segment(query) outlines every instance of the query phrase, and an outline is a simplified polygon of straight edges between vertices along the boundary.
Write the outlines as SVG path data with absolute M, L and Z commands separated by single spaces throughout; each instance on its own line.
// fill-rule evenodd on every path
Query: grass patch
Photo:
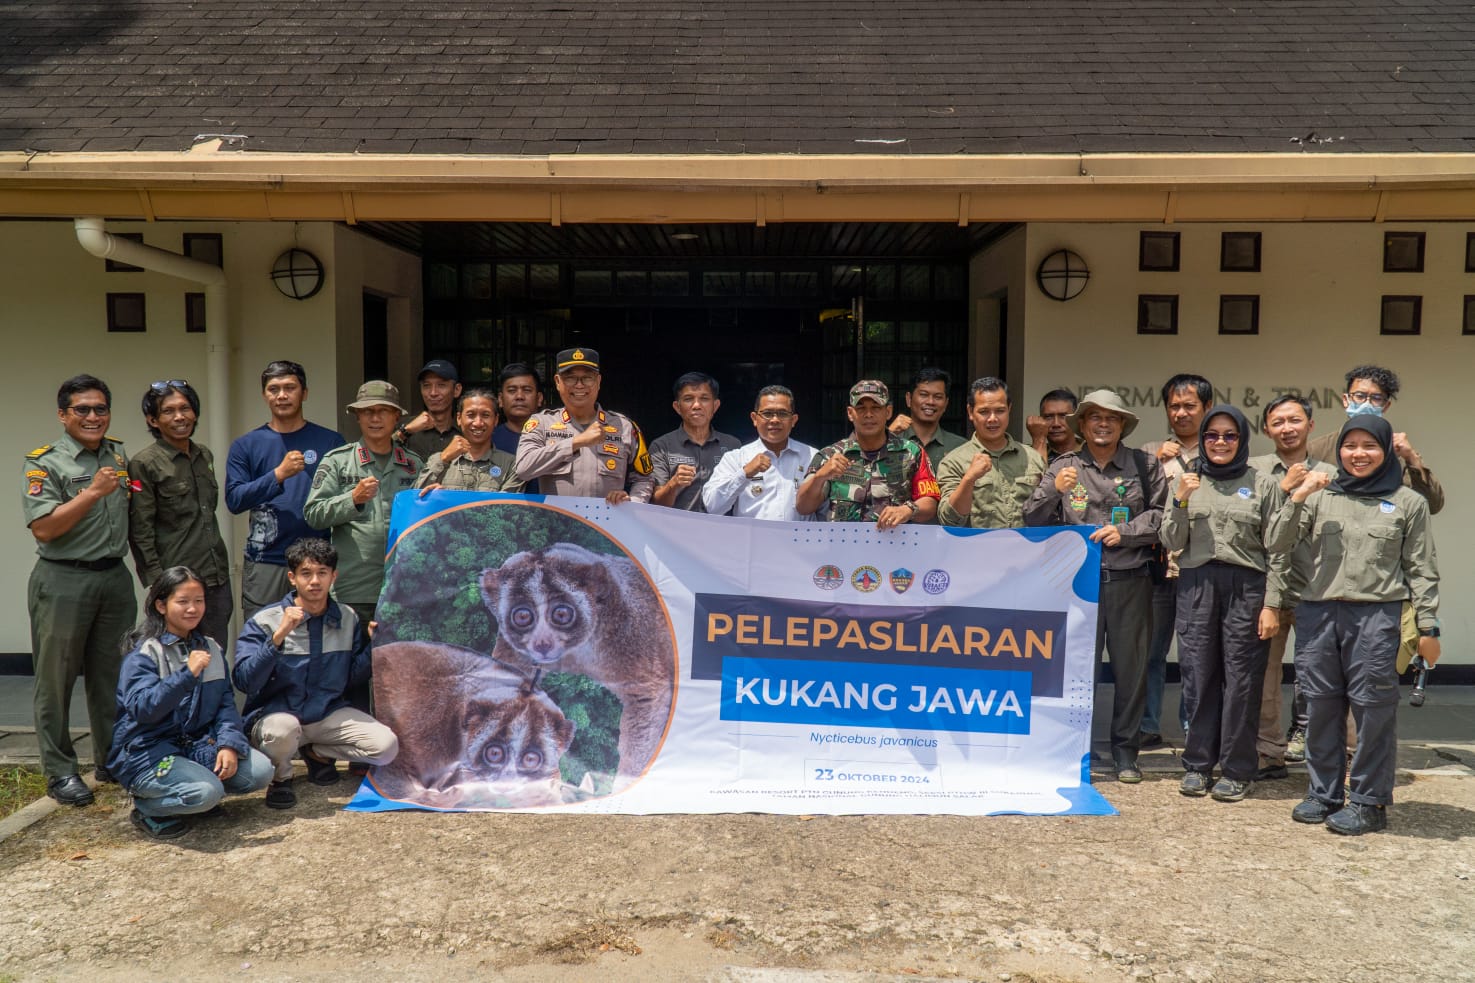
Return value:
M 46 779 L 43 773 L 33 769 L 16 766 L 0 769 L 0 818 L 6 817 L 34 801 L 46 795 Z

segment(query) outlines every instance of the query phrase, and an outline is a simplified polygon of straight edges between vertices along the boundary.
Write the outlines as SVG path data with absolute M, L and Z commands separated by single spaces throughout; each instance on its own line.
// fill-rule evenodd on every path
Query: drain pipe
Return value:
M 114 260 L 204 285 L 206 298 L 206 368 L 202 394 L 206 431 L 205 443 L 220 462 L 229 446 L 230 375 L 229 370 L 228 290 L 225 274 L 221 268 L 168 251 L 117 237 L 108 233 L 102 218 L 77 218 L 74 223 L 78 241 L 84 250 L 96 257 Z M 222 497 L 216 510 L 228 557 L 235 555 L 232 533 L 233 526 Z

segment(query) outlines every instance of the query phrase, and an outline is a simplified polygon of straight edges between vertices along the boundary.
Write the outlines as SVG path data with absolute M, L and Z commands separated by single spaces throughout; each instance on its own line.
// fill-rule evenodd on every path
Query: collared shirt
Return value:
M 679 465 L 690 464 L 697 473 L 693 482 L 678 492 L 673 504 L 674 508 L 690 511 L 704 511 L 701 493 L 703 485 L 709 480 L 716 465 L 726 453 L 741 446 L 739 439 L 731 435 L 712 430 L 703 444 L 698 445 L 683 428 L 678 428 L 653 440 L 650 446 L 653 484 L 657 489 L 669 481 Z
M 1163 470 L 1153 455 L 1144 453 L 1144 463 L 1149 485 L 1144 494 L 1133 450 L 1121 444 L 1103 468 L 1098 466 L 1088 450 L 1062 455 L 1051 464 L 1023 509 L 1027 526 L 1116 524 L 1122 536 L 1119 546 L 1102 550 L 1102 568 L 1107 570 L 1124 571 L 1141 567 L 1150 560 L 1153 546 L 1157 543 L 1168 486 Z M 1064 495 L 1055 488 L 1055 478 L 1066 466 L 1077 469 L 1077 483 Z M 1113 522 L 1113 511 L 1125 508 L 1128 520 Z
M 950 453 L 967 442 L 967 438 L 946 430 L 940 426 L 934 431 L 933 437 L 924 443 L 917 434 L 914 425 L 910 425 L 897 433 L 899 437 L 916 442 L 925 452 L 934 475 L 938 473 L 941 461 Z
M 1006 446 L 997 452 L 988 450 L 976 435 L 947 454 L 942 460 L 937 477 L 940 488 L 939 521 L 942 525 L 982 528 L 1018 528 L 1024 525 L 1023 506 L 1035 490 L 1045 470 L 1045 463 L 1036 450 L 1006 434 Z M 977 453 L 988 453 L 992 461 L 991 470 L 975 483 L 969 513 L 963 514 L 951 508 L 950 497 L 962 482 L 963 477 Z
M 513 429 L 504 419 L 493 431 L 492 445 L 515 459 L 522 429 Z M 520 491 L 529 494 L 540 494 L 539 484 L 535 479 L 523 481 Z
M 1075 453 L 1079 451 L 1081 447 L 1081 441 L 1077 438 L 1073 438 L 1074 446 L 1070 450 L 1062 451 L 1058 451 L 1047 443 L 1046 465 L 1052 464 L 1056 459 L 1064 454 Z
M 1309 541 L 1299 539 L 1289 554 L 1289 563 L 1284 575 L 1283 594 L 1281 608 L 1293 609 L 1300 599 L 1301 593 L 1309 579 L 1313 560 Z M 1270 475 L 1278 485 L 1289 470 L 1275 452 L 1250 458 L 1248 464 L 1261 473 Z M 1323 461 L 1317 460 L 1308 455 L 1305 463 L 1309 469 L 1336 475 L 1336 469 Z M 1282 492 L 1281 502 L 1286 497 Z
M 188 451 L 180 450 L 161 437 L 132 457 L 132 474 L 138 483 L 130 501 L 130 542 L 140 580 L 146 587 L 154 583 L 167 567 L 187 565 L 203 578 L 206 586 L 218 586 L 229 582 L 229 559 L 216 517 L 220 493 L 210 449 L 190 441 Z
M 1445 507 L 1445 496 L 1442 486 L 1427 465 L 1416 467 L 1404 464 L 1403 483 L 1424 497 L 1429 502 L 1430 515 L 1437 514 Z M 1308 440 L 1307 449 L 1308 455 L 1321 461 L 1330 462 L 1335 471 L 1338 458 L 1337 433 L 1332 433 Z
M 445 448 L 457 436 L 461 435 L 459 428 L 453 423 L 447 430 L 440 430 L 432 423 L 427 429 L 407 434 L 401 439 L 402 426 L 394 431 L 395 441 L 424 461 Z
M 1430 507 L 1425 497 L 1407 487 L 1400 487 L 1387 499 L 1349 495 L 1327 489 L 1313 493 L 1304 504 L 1288 498 L 1272 519 L 1267 539 L 1272 548 L 1286 548 L 1299 539 L 1309 539 L 1312 556 L 1311 576 L 1302 594 L 1303 601 L 1412 602 L 1420 630 L 1437 627 L 1438 575 L 1436 554 L 1429 523 Z
M 820 469 L 830 457 L 840 453 L 852 462 L 841 477 L 828 482 L 825 491 L 827 520 L 849 522 L 876 521 L 887 506 L 905 504 L 924 498 L 939 498 L 939 491 L 926 454 L 917 442 L 888 432 L 884 447 L 872 452 L 862 451 L 853 432 L 848 437 L 817 452 L 805 474 L 806 478 Z
M 516 460 L 516 473 L 524 479 L 538 478 L 541 494 L 604 498 L 610 491 L 626 490 L 633 501 L 649 503 L 654 489 L 651 460 L 639 428 L 627 416 L 596 406 L 594 419 L 586 426 L 580 426 L 565 409 L 546 410 L 530 417 L 520 438 Z M 575 450 L 571 439 L 591 426 L 599 427 L 603 433 L 600 441 Z
M 522 488 L 515 476 L 514 459 L 510 454 L 490 446 L 485 456 L 473 459 L 469 453 L 460 455 L 450 462 L 445 461 L 441 451 L 429 458 L 414 487 L 423 488 L 435 484 L 447 490 L 494 491 L 516 492 Z
M 1194 569 L 1212 561 L 1232 564 L 1268 573 L 1264 605 L 1276 608 L 1285 607 L 1283 597 L 1284 573 L 1290 563 L 1286 552 L 1272 553 L 1266 549 L 1266 530 L 1272 517 L 1285 497 L 1280 490 L 1278 480 L 1268 473 L 1251 466 L 1238 478 L 1215 479 L 1205 476 L 1182 508 L 1175 499 L 1165 511 L 1160 534 L 1162 545 L 1177 554 L 1179 569 Z
M 37 542 L 37 553 L 44 559 L 94 561 L 121 557 L 128 551 L 129 471 L 123 443 L 106 436 L 96 451 L 89 450 L 64 432 L 55 443 L 37 448 L 26 455 L 23 470 L 22 505 L 27 526 L 48 515 L 86 489 L 99 469 L 109 466 L 117 468 L 122 488 L 102 498 L 66 533 L 48 542 Z
M 791 439 L 779 453 L 775 454 L 759 439 L 723 454 L 701 491 L 703 506 L 708 513 L 733 515 L 757 519 L 789 521 L 809 521 L 814 516 L 798 515 L 795 505 L 798 485 L 803 479 L 807 466 L 817 453 L 813 447 Z M 759 454 L 766 454 L 771 462 L 770 468 L 750 479 L 746 477 L 744 467 Z
M 396 444 L 388 454 L 378 455 L 357 441 L 329 452 L 319 464 L 304 509 L 305 521 L 315 529 L 330 531 L 332 542 L 339 554 L 338 576 L 332 595 L 346 603 L 376 603 L 381 591 L 392 503 L 396 493 L 413 487 L 423 466 L 420 458 Z M 377 494 L 360 506 L 353 501 L 352 493 L 359 480 L 366 477 L 378 478 Z

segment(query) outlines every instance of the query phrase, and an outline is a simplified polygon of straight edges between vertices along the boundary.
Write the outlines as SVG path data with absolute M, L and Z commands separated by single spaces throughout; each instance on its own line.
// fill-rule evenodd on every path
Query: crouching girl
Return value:
M 197 630 L 205 612 L 205 588 L 199 577 L 186 566 L 167 568 L 146 594 L 143 623 L 125 640 L 126 653 L 120 671 L 114 739 L 106 766 L 133 797 L 132 825 L 151 838 L 172 839 L 188 829 L 186 816 L 213 812 L 226 793 L 242 794 L 265 788 L 272 775 L 272 764 L 247 742 L 220 646 Z

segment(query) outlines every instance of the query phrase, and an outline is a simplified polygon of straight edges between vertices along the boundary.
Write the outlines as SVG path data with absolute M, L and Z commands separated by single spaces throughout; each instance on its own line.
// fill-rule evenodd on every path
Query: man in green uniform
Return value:
M 940 423 L 949 403 L 950 375 L 939 367 L 924 367 L 914 375 L 911 388 L 904 396 L 907 412 L 896 415 L 889 425 L 888 430 L 904 439 L 913 440 L 925 450 L 931 470 L 936 474 L 944 457 L 967 442 L 965 438 L 944 428 Z
M 989 375 L 971 383 L 968 415 L 976 431 L 970 440 L 943 457 L 938 473 L 941 496 L 938 519 L 943 525 L 982 528 L 1019 528 L 1025 526 L 1022 510 L 1046 470 L 1043 457 L 1031 447 L 1014 439 L 1006 430 L 1012 409 L 1006 383 Z
M 141 401 L 146 425 L 156 441 L 132 457 L 132 472 L 137 484 L 130 501 L 130 541 L 139 577 L 146 589 L 169 567 L 185 565 L 201 577 L 205 588 L 205 614 L 199 629 L 226 649 L 230 641 L 229 626 L 234 604 L 229 575 L 229 559 L 216 516 L 220 490 L 210 450 L 192 440 L 197 424 L 200 405 L 199 396 L 186 380 L 153 382 Z
M 523 484 L 515 477 L 514 456 L 493 446 L 493 437 L 497 424 L 497 392 L 487 387 L 474 387 L 463 391 L 456 420 L 460 431 L 446 448 L 431 455 L 416 484 L 424 493 L 434 489 L 519 492 Z
M 93 793 L 78 774 L 78 762 L 67 727 L 71 691 L 79 674 L 84 677 L 94 756 L 100 763 L 111 747 L 122 639 L 134 624 L 137 611 L 133 588 L 122 559 L 128 548 L 128 499 L 132 484 L 122 443 L 105 434 L 110 421 L 111 392 L 100 379 L 81 374 L 64 382 L 58 392 L 58 416 L 65 432 L 58 442 L 31 450 L 24 463 L 23 511 L 41 557 L 29 577 L 28 598 L 34 671 L 34 717 L 49 796 L 65 804 L 84 806 L 93 802 Z M 111 780 L 104 767 L 97 766 L 97 781 Z

